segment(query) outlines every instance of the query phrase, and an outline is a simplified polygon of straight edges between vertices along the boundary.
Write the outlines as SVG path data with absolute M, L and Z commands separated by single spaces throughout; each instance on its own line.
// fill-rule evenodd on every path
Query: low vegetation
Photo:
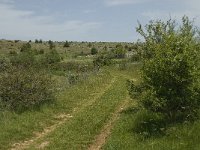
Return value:
M 200 76 L 199 60 L 200 52 L 199 31 L 189 19 L 188 17 L 184 16 L 180 25 L 174 20 L 169 20 L 166 22 L 159 20 L 155 21 L 151 21 L 144 28 L 140 23 L 136 30 L 144 37 L 144 42 L 139 41 L 135 43 L 89 42 L 74 42 L 68 41 L 62 42 L 37 40 L 27 42 L 18 40 L 12 41 L 0 40 L 0 149 L 81 149 L 92 149 L 94 144 L 97 148 L 106 149 L 129 149 L 133 150 L 142 149 L 162 150 L 175 149 L 199 149 L 200 125 L 199 117 L 200 91 L 199 74 Z

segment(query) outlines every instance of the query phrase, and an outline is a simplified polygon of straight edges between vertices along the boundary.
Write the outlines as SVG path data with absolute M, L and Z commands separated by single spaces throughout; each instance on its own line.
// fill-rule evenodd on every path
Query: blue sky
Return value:
M 141 37 L 136 33 L 135 29 L 138 19 L 142 24 L 146 24 L 150 20 L 160 19 L 167 20 L 170 16 L 174 19 L 179 19 L 184 15 L 188 15 L 191 19 L 195 18 L 196 25 L 200 25 L 200 0 L 0 0 L 0 39 L 9 39 L 32 40 L 36 39 L 63 41 L 67 40 L 72 41 L 121 41 L 132 42 Z

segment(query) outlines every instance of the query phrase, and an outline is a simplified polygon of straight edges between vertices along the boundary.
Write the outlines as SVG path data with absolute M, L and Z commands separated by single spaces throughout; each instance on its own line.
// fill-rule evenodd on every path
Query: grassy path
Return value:
M 112 84 L 109 89 L 108 89 L 91 105 L 90 105 L 76 113 L 70 120 L 64 123 L 53 132 L 49 134 L 43 138 L 37 141 L 30 146 L 30 149 L 36 149 L 42 146 L 44 150 L 45 149 L 53 149 L 51 150 L 58 149 L 88 149 L 89 145 L 95 140 L 96 135 L 99 135 L 106 124 L 113 117 L 113 113 L 122 103 L 126 98 L 127 94 L 125 86 L 125 79 L 122 77 L 116 77 L 116 79 Z
M 103 128 L 100 134 L 96 136 L 94 143 L 93 143 L 89 146 L 88 150 L 97 150 L 101 149 L 104 144 L 105 144 L 108 137 L 110 136 L 111 132 L 112 129 L 114 124 L 116 121 L 117 120 L 119 119 L 119 116 L 122 110 L 126 107 L 127 103 L 127 100 L 123 101 L 113 114 L 112 117 Z
M 51 106 L 46 106 L 40 110 L 32 111 L 22 114 L 6 114 L 0 122 L 3 121 L 4 125 L 0 124 L 0 149 L 21 150 L 25 149 L 32 150 L 38 149 L 53 150 L 61 150 L 70 149 L 74 150 L 85 149 L 93 150 L 102 148 L 107 141 L 111 133 L 113 127 L 119 118 L 121 111 L 129 103 L 128 94 L 126 87 L 126 79 L 134 76 L 130 72 L 126 72 L 114 70 L 108 72 L 106 71 L 100 75 L 92 78 L 87 82 L 76 86 L 63 92 L 58 98 L 57 103 Z M 16 123 L 17 129 L 12 125 Z M 10 126 L 5 126 L 7 122 Z M 7 115 L 9 119 L 5 119 Z M 8 136 L 1 136 L 6 134 Z
M 12 146 L 11 150 L 21 150 L 26 149 L 32 144 L 38 140 L 42 139 L 43 138 L 58 128 L 63 124 L 74 116 L 82 110 L 87 107 L 90 106 L 110 88 L 115 81 L 115 77 L 114 77 L 109 84 L 104 87 L 103 90 L 98 93 L 93 93 L 93 98 L 88 100 L 88 101 L 80 106 L 75 107 L 72 112 L 71 114 L 59 114 L 54 117 L 57 119 L 58 119 L 54 124 L 48 127 L 44 128 L 42 132 L 39 132 L 35 134 L 36 136 L 28 140 L 23 141 L 18 143 L 13 144 L 13 148 Z M 46 142 L 45 142 L 38 146 L 38 148 L 40 148 L 44 147 Z

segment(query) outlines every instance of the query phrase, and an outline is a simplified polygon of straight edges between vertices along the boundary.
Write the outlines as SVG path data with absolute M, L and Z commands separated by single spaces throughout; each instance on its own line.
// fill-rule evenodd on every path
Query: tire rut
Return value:
M 110 120 L 105 125 L 100 133 L 101 134 L 98 134 L 95 138 L 94 143 L 93 143 L 90 145 L 89 146 L 88 150 L 100 150 L 105 143 L 106 143 L 106 139 L 108 138 L 111 133 L 112 127 L 113 129 L 114 124 L 118 119 L 119 118 L 119 114 L 126 106 L 128 102 L 128 98 L 124 101 L 123 101 L 115 111 L 112 116 Z
M 116 80 L 116 77 L 114 76 L 111 82 L 105 87 L 103 91 L 99 93 L 95 93 L 96 97 L 95 95 L 94 98 L 81 106 L 81 108 L 75 107 L 72 112 L 71 114 L 60 114 L 54 117 L 55 118 L 59 120 L 54 124 L 48 127 L 44 128 L 42 132 L 34 133 L 35 136 L 27 140 L 26 140 L 16 143 L 13 144 L 10 150 L 22 150 L 27 149 L 33 144 L 40 139 L 44 138 L 46 136 L 54 131 L 63 124 L 78 113 L 82 111 L 85 108 L 90 106 L 103 95 L 106 91 L 110 89 L 113 84 Z M 34 146 L 38 149 L 42 149 L 49 145 L 47 140 L 44 145 L 44 143 L 43 143 L 40 145 Z

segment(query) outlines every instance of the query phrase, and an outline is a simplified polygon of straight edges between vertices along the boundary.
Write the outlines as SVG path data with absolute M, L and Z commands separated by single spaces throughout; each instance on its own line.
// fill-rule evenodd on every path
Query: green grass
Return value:
M 107 142 L 102 149 L 107 150 L 199 150 L 200 148 L 200 142 L 199 144 L 200 136 L 200 121 L 196 121 L 195 123 L 179 124 L 171 125 L 171 126 L 167 128 L 166 135 L 160 136 L 160 135 L 147 138 L 145 138 L 141 135 L 135 133 L 133 128 L 134 126 L 136 117 L 139 115 L 141 116 L 141 111 L 137 112 L 134 108 L 135 103 L 134 101 L 130 101 L 129 107 L 125 111 L 121 113 L 121 117 L 120 118 L 116 123 L 112 131 L 112 133 L 108 139 Z
M 29 139 L 34 137 L 34 132 L 42 132 L 44 128 L 48 127 L 58 122 L 58 119 L 54 117 L 61 114 L 72 114 L 73 117 L 66 121 L 53 131 L 47 135 L 33 142 L 28 149 L 37 149 L 38 145 L 44 142 L 50 142 L 44 149 L 51 150 L 58 149 L 62 150 L 67 149 L 87 149 L 89 145 L 93 143 L 97 135 L 99 135 L 104 126 L 111 118 L 114 112 L 127 97 L 126 83 L 126 79 L 137 79 L 136 83 L 140 82 L 138 69 L 141 67 L 137 64 L 129 64 L 128 70 L 119 70 L 119 68 L 113 66 L 105 68 L 103 72 L 101 72 L 97 75 L 92 75 L 87 81 L 81 82 L 69 88 L 62 90 L 59 94 L 55 103 L 44 105 L 41 109 L 28 111 L 21 114 L 17 114 L 13 112 L 5 111 L 0 112 L 0 149 L 4 150 L 11 148 L 12 144 Z M 154 136 L 146 138 L 138 133 L 134 132 L 134 125 L 140 120 L 139 116 L 142 116 L 142 111 L 138 110 L 137 107 L 136 101 L 130 100 L 128 103 L 128 108 L 121 112 L 119 119 L 115 122 L 111 133 L 102 149 L 107 150 L 168 150 L 200 150 L 200 122 L 199 120 L 193 123 L 173 124 L 168 127 L 165 135 Z M 62 87 L 61 88 L 65 87 L 66 78 L 59 76 L 55 76 L 55 78 Z M 73 112 L 74 108 L 78 108 L 76 112 Z
M 105 124 L 110 118 L 112 114 L 121 103 L 123 101 L 126 99 L 127 94 L 125 86 L 125 81 L 123 77 L 117 77 L 116 80 L 111 87 L 100 96 L 93 105 L 87 107 L 80 112 L 75 115 L 72 119 L 68 121 L 64 124 L 61 127 L 51 134 L 43 139 L 42 141 L 40 140 L 36 145 L 43 142 L 44 141 L 48 141 L 51 143 L 44 149 L 53 149 L 51 150 L 58 149 L 87 149 L 89 144 L 91 144 L 94 139 L 95 135 L 99 134 L 101 130 Z M 33 144 L 32 149 L 34 149 L 34 145 Z
M 44 128 L 48 127 L 55 124 L 58 120 L 55 116 L 62 114 L 73 114 L 73 118 L 72 118 L 60 127 L 50 134 L 46 136 L 42 139 L 40 139 L 31 145 L 30 149 L 35 149 L 37 145 L 41 144 L 42 142 L 47 140 L 50 141 L 50 145 L 45 149 L 63 149 L 67 148 L 74 149 L 87 149 L 88 145 L 94 141 L 95 136 L 99 134 L 101 130 L 108 120 L 111 119 L 112 114 L 121 103 L 121 102 L 125 100 L 127 96 L 126 83 L 126 79 L 136 75 L 137 74 L 135 70 L 130 71 L 124 70 L 119 72 L 118 68 L 112 69 L 108 67 L 104 69 L 104 71 L 90 77 L 87 81 L 83 82 L 61 91 L 57 97 L 56 102 L 52 104 L 48 104 L 44 105 L 41 109 L 35 110 L 27 111 L 21 114 L 17 114 L 13 112 L 5 111 L 0 113 L 0 149 L 9 149 L 13 144 L 35 137 L 34 133 L 42 132 Z M 61 83 L 66 81 L 64 77 L 58 76 L 54 76 L 54 77 L 62 87 L 66 85 Z M 79 109 L 74 115 L 73 110 L 75 108 Z M 113 76 L 115 76 L 115 80 L 113 83 Z M 105 88 L 109 86 L 109 89 Z
M 105 86 L 111 82 L 111 77 L 108 72 L 103 72 L 105 73 L 100 73 L 99 75 L 90 77 L 90 79 L 86 82 L 82 82 L 79 84 L 69 89 L 69 88 L 63 91 L 57 97 L 57 101 L 53 104 L 49 104 L 45 105 L 39 110 L 37 110 L 27 111 L 21 114 L 17 114 L 13 112 L 4 111 L 0 112 L 0 149 L 4 150 L 10 148 L 12 144 L 29 138 L 34 136 L 34 132 L 42 131 L 44 127 L 50 126 L 50 125 L 54 124 L 55 120 L 55 115 L 58 114 L 64 113 L 68 113 L 72 112 L 73 108 L 76 107 L 80 107 L 80 106 L 88 101 L 92 100 L 93 97 L 89 95 L 98 93 L 103 90 Z

